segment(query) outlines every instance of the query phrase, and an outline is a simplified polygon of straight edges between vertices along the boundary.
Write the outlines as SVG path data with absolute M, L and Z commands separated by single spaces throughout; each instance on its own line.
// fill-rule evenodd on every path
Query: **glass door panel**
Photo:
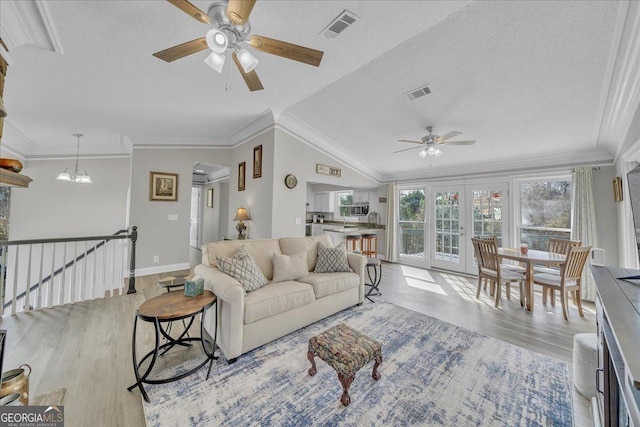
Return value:
M 399 248 L 401 262 L 405 262 L 410 264 L 423 265 L 426 263 L 425 252 L 425 222 L 426 214 L 425 203 L 426 201 L 424 188 L 412 188 L 408 189 L 400 189 L 398 198 L 399 204 Z
M 465 271 L 464 254 L 464 226 L 462 226 L 460 221 L 463 217 L 463 207 L 461 197 L 462 192 L 461 188 L 443 187 L 434 187 L 432 192 L 433 214 L 433 230 L 431 266 L 456 271 Z

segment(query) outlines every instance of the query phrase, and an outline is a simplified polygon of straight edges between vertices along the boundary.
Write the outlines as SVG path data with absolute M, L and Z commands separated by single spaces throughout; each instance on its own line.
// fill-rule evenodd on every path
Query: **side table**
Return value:
M 132 342 L 132 350 L 133 366 L 136 379 L 135 383 L 127 388 L 129 391 L 138 386 L 146 402 L 151 402 L 144 388 L 142 383 L 153 384 L 162 384 L 181 379 L 196 372 L 208 362 L 209 366 L 206 379 L 208 379 L 211 371 L 213 359 L 219 359 L 215 355 L 217 332 L 217 297 L 211 292 L 206 290 L 203 294 L 196 297 L 187 297 L 181 292 L 168 292 L 152 298 L 144 302 L 138 309 L 135 314 Z M 176 345 L 190 345 L 189 341 L 200 341 L 206 358 L 191 370 L 175 376 L 161 379 L 148 379 L 161 351 L 164 350 L 163 354 Z M 136 348 L 136 335 L 138 319 L 147 322 L 153 322 L 155 329 L 155 348 L 146 354 L 138 362 Z M 175 340 L 162 328 L 161 324 L 184 319 L 190 319 L 184 330 Z M 215 305 L 214 313 L 215 319 L 215 335 L 211 343 L 205 336 L 204 321 L 206 311 Z M 188 331 L 198 314 L 201 314 L 200 336 L 196 337 L 187 336 Z M 148 358 L 152 358 L 144 373 L 140 375 L 140 368 Z M 167 342 L 160 346 L 160 336 L 166 337 Z

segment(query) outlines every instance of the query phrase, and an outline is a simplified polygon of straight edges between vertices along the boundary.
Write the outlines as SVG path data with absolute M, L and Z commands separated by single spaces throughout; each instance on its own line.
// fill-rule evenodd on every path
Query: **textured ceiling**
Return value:
M 388 178 L 425 170 L 563 154 L 591 152 L 593 157 L 612 159 L 615 153 L 601 153 L 596 141 L 611 68 L 611 49 L 617 47 L 616 30 L 619 26 L 619 2 L 527 1 L 444 2 L 440 1 L 258 1 L 251 15 L 252 32 L 325 51 L 322 65 L 317 68 L 255 51 L 260 63 L 256 69 L 266 90 L 249 93 L 236 70 L 226 65 L 222 76 L 204 65 L 205 51 L 168 64 L 152 56 L 154 52 L 203 36 L 207 28 L 165 1 L 58 1 L 45 3 L 63 54 L 25 44 L 10 47 L 11 64 L 4 95 L 9 114 L 3 142 L 28 158 L 74 153 L 74 132 L 84 132 L 82 152 L 105 155 L 127 153 L 132 145 L 230 145 L 229 137 L 261 116 L 267 110 L 286 113 L 326 136 L 336 149 L 359 159 L 373 176 Z M 473 147 L 444 146 L 441 158 L 420 159 L 415 151 L 392 153 L 409 146 L 396 139 L 421 139 L 427 125 L 435 125 L 439 135 L 454 130 L 464 133 L 458 139 L 477 139 Z M 362 18 L 333 41 L 319 35 L 322 29 L 345 8 Z M 427 83 L 434 93 L 411 102 L 401 94 Z M 7 1 L 0 1 L 0 19 L 7 14 Z M 210 1 L 192 2 L 206 12 Z

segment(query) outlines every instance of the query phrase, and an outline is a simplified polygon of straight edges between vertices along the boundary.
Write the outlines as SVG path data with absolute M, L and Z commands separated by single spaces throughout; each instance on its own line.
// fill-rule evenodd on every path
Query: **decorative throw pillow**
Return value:
M 246 292 L 252 292 L 267 284 L 268 281 L 257 265 L 254 259 L 248 252 L 244 245 L 230 258 L 216 256 L 218 267 L 219 270 L 239 281 L 241 285 Z
M 344 242 L 333 248 L 325 246 L 321 241 L 318 245 L 318 255 L 314 272 L 318 273 L 339 272 L 352 272 L 353 270 L 349 267 L 347 257 L 346 248 Z
M 273 266 L 274 270 L 273 277 L 273 282 L 279 282 L 289 280 L 295 280 L 307 276 L 309 273 L 309 269 L 307 263 L 307 256 L 306 252 L 301 252 L 290 256 L 274 253 L 273 260 Z

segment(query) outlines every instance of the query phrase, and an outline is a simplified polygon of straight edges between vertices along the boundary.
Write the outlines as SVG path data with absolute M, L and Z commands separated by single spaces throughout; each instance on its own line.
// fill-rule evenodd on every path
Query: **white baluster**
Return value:
M 26 312 L 29 311 L 30 301 L 30 297 L 31 269 L 32 247 L 29 243 L 28 259 L 27 274 L 26 287 L 24 301 L 24 306 L 23 310 Z
M 38 286 L 36 294 L 36 300 L 34 305 L 36 309 L 42 308 L 42 298 L 43 276 L 43 263 L 44 253 L 45 247 L 43 242 L 41 245 L 41 251 L 39 267 L 39 275 L 38 273 L 39 281 Z
M 15 246 L 16 251 L 15 256 L 15 262 L 13 278 L 13 290 L 12 301 L 11 314 L 14 315 L 16 314 L 17 300 L 18 273 L 19 259 L 19 247 Z

